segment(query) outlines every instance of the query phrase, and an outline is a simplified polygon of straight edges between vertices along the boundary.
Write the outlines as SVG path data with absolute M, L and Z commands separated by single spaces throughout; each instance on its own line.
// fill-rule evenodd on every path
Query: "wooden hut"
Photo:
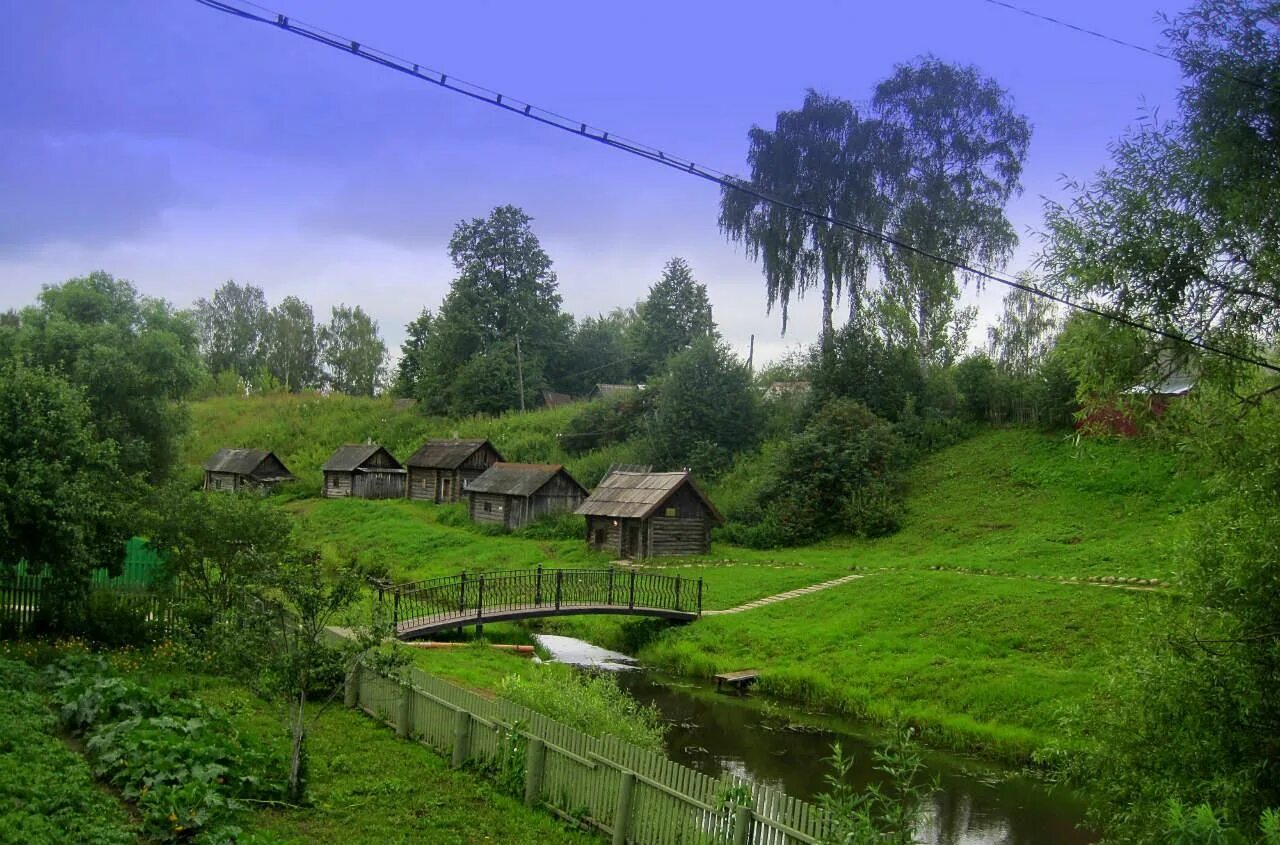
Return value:
M 279 483 L 295 480 L 295 476 L 287 469 L 281 460 L 270 451 L 258 449 L 221 448 L 204 465 L 204 476 L 203 489 L 236 492 L 244 489 L 269 490 Z
M 558 464 L 527 464 L 498 462 L 468 484 L 466 492 L 471 520 L 478 523 L 500 525 L 507 530 L 513 530 L 546 515 L 573 511 L 587 498 L 587 491 Z
M 406 470 L 384 447 L 377 445 L 344 445 L 322 466 L 324 478 L 322 495 L 327 498 L 339 498 L 350 497 L 371 499 L 394 498 L 404 498 Z
M 406 461 L 408 472 L 408 495 L 411 499 L 438 503 L 459 501 L 467 483 L 477 478 L 493 464 L 502 461 L 502 457 L 489 441 L 482 439 L 456 440 L 430 440 Z
M 586 540 L 591 549 L 609 551 L 623 558 L 635 558 L 706 553 L 710 545 L 710 530 L 713 523 L 723 523 L 723 517 L 686 472 L 652 472 L 612 471 L 575 512 L 586 517 Z

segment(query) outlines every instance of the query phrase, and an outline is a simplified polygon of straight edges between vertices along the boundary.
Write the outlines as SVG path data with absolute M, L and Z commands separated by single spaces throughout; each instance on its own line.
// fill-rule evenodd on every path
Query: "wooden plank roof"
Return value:
M 374 444 L 348 444 L 340 447 L 322 467 L 323 471 L 355 471 L 361 469 L 363 464 L 380 451 L 385 453 L 391 460 L 394 466 L 389 468 L 377 468 L 381 471 L 395 472 L 397 470 L 403 471 L 399 462 L 384 447 Z
M 615 471 L 607 476 L 575 512 L 581 515 L 620 518 L 646 518 L 656 512 L 671 495 L 681 488 L 687 485 L 703 503 L 716 521 L 723 522 L 723 517 L 686 471 L 676 472 L 637 472 Z
M 261 449 L 221 448 L 205 462 L 203 468 L 207 471 L 251 475 L 269 458 L 274 458 L 283 469 L 284 463 L 270 451 Z M 294 479 L 294 476 L 286 468 L 283 475 L 273 476 L 270 480 Z
M 491 466 L 482 474 L 470 482 L 465 489 L 469 492 L 527 497 L 533 495 L 558 475 L 562 474 L 585 494 L 586 490 L 559 464 L 532 464 L 499 462 Z
M 405 462 L 406 466 L 431 469 L 456 469 L 477 451 L 487 445 L 501 460 L 501 456 L 487 439 L 456 439 L 450 440 L 438 439 L 428 441 Z

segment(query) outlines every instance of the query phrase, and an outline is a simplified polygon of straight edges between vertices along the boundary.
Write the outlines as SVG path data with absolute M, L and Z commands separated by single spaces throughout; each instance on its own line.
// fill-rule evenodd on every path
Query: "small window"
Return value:
M 487 513 L 491 512 L 492 508 L 491 503 L 486 501 L 487 502 L 483 502 L 483 512 Z
M 594 545 L 603 545 L 606 541 L 606 530 L 602 529 L 596 529 L 594 533 Z
M 667 507 L 665 510 L 665 516 L 673 518 L 677 516 L 677 507 Z
M 339 482 L 338 478 L 336 474 L 331 474 L 329 477 L 329 486 L 332 488 L 336 488 L 339 486 Z

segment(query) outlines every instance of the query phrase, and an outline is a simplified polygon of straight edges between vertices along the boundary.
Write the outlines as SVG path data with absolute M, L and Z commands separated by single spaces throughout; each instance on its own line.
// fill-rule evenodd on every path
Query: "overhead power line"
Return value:
M 1254 356 L 1245 355 L 1053 293 L 986 268 L 982 268 L 917 247 L 893 235 L 850 222 L 767 193 L 743 179 L 653 147 L 470 82 L 295 19 L 246 0 L 194 0 L 200 4 L 237 17 L 266 24 L 482 102 L 536 122 L 612 148 L 790 210 L 816 220 L 869 237 L 984 280 L 995 282 L 1147 333 L 1280 374 L 1280 366 Z
M 1049 15 L 1037 12 L 1017 5 L 1006 0 L 983 0 L 983 2 L 1015 12 L 1040 21 L 1067 28 L 1081 34 L 1109 42 L 1115 45 L 1141 52 L 1151 56 L 1181 65 L 1186 64 L 1203 72 L 1215 74 L 1254 88 L 1280 94 L 1280 89 L 1267 83 L 1234 74 L 1219 67 L 1177 57 L 1166 52 L 1129 41 Z

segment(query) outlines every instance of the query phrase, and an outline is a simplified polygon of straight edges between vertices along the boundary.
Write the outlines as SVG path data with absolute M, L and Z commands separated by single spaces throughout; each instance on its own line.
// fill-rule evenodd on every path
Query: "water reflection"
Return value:
M 620 684 L 641 702 L 654 704 L 670 724 L 665 740 L 667 754 L 674 760 L 713 777 L 728 773 L 779 788 L 794 796 L 811 801 L 826 789 L 830 766 L 823 761 L 837 740 L 856 760 L 848 779 L 858 789 L 874 783 L 886 786 L 883 776 L 872 769 L 874 746 L 854 724 L 764 703 L 757 697 L 739 698 L 641 671 L 633 659 L 571 638 L 543 635 L 538 640 L 559 661 L 617 671 Z M 1049 792 L 1042 784 L 985 763 L 932 753 L 925 758 L 931 772 L 938 775 L 941 786 L 922 825 L 922 841 L 931 845 L 1086 845 L 1096 838 L 1079 828 L 1084 806 L 1064 791 Z

